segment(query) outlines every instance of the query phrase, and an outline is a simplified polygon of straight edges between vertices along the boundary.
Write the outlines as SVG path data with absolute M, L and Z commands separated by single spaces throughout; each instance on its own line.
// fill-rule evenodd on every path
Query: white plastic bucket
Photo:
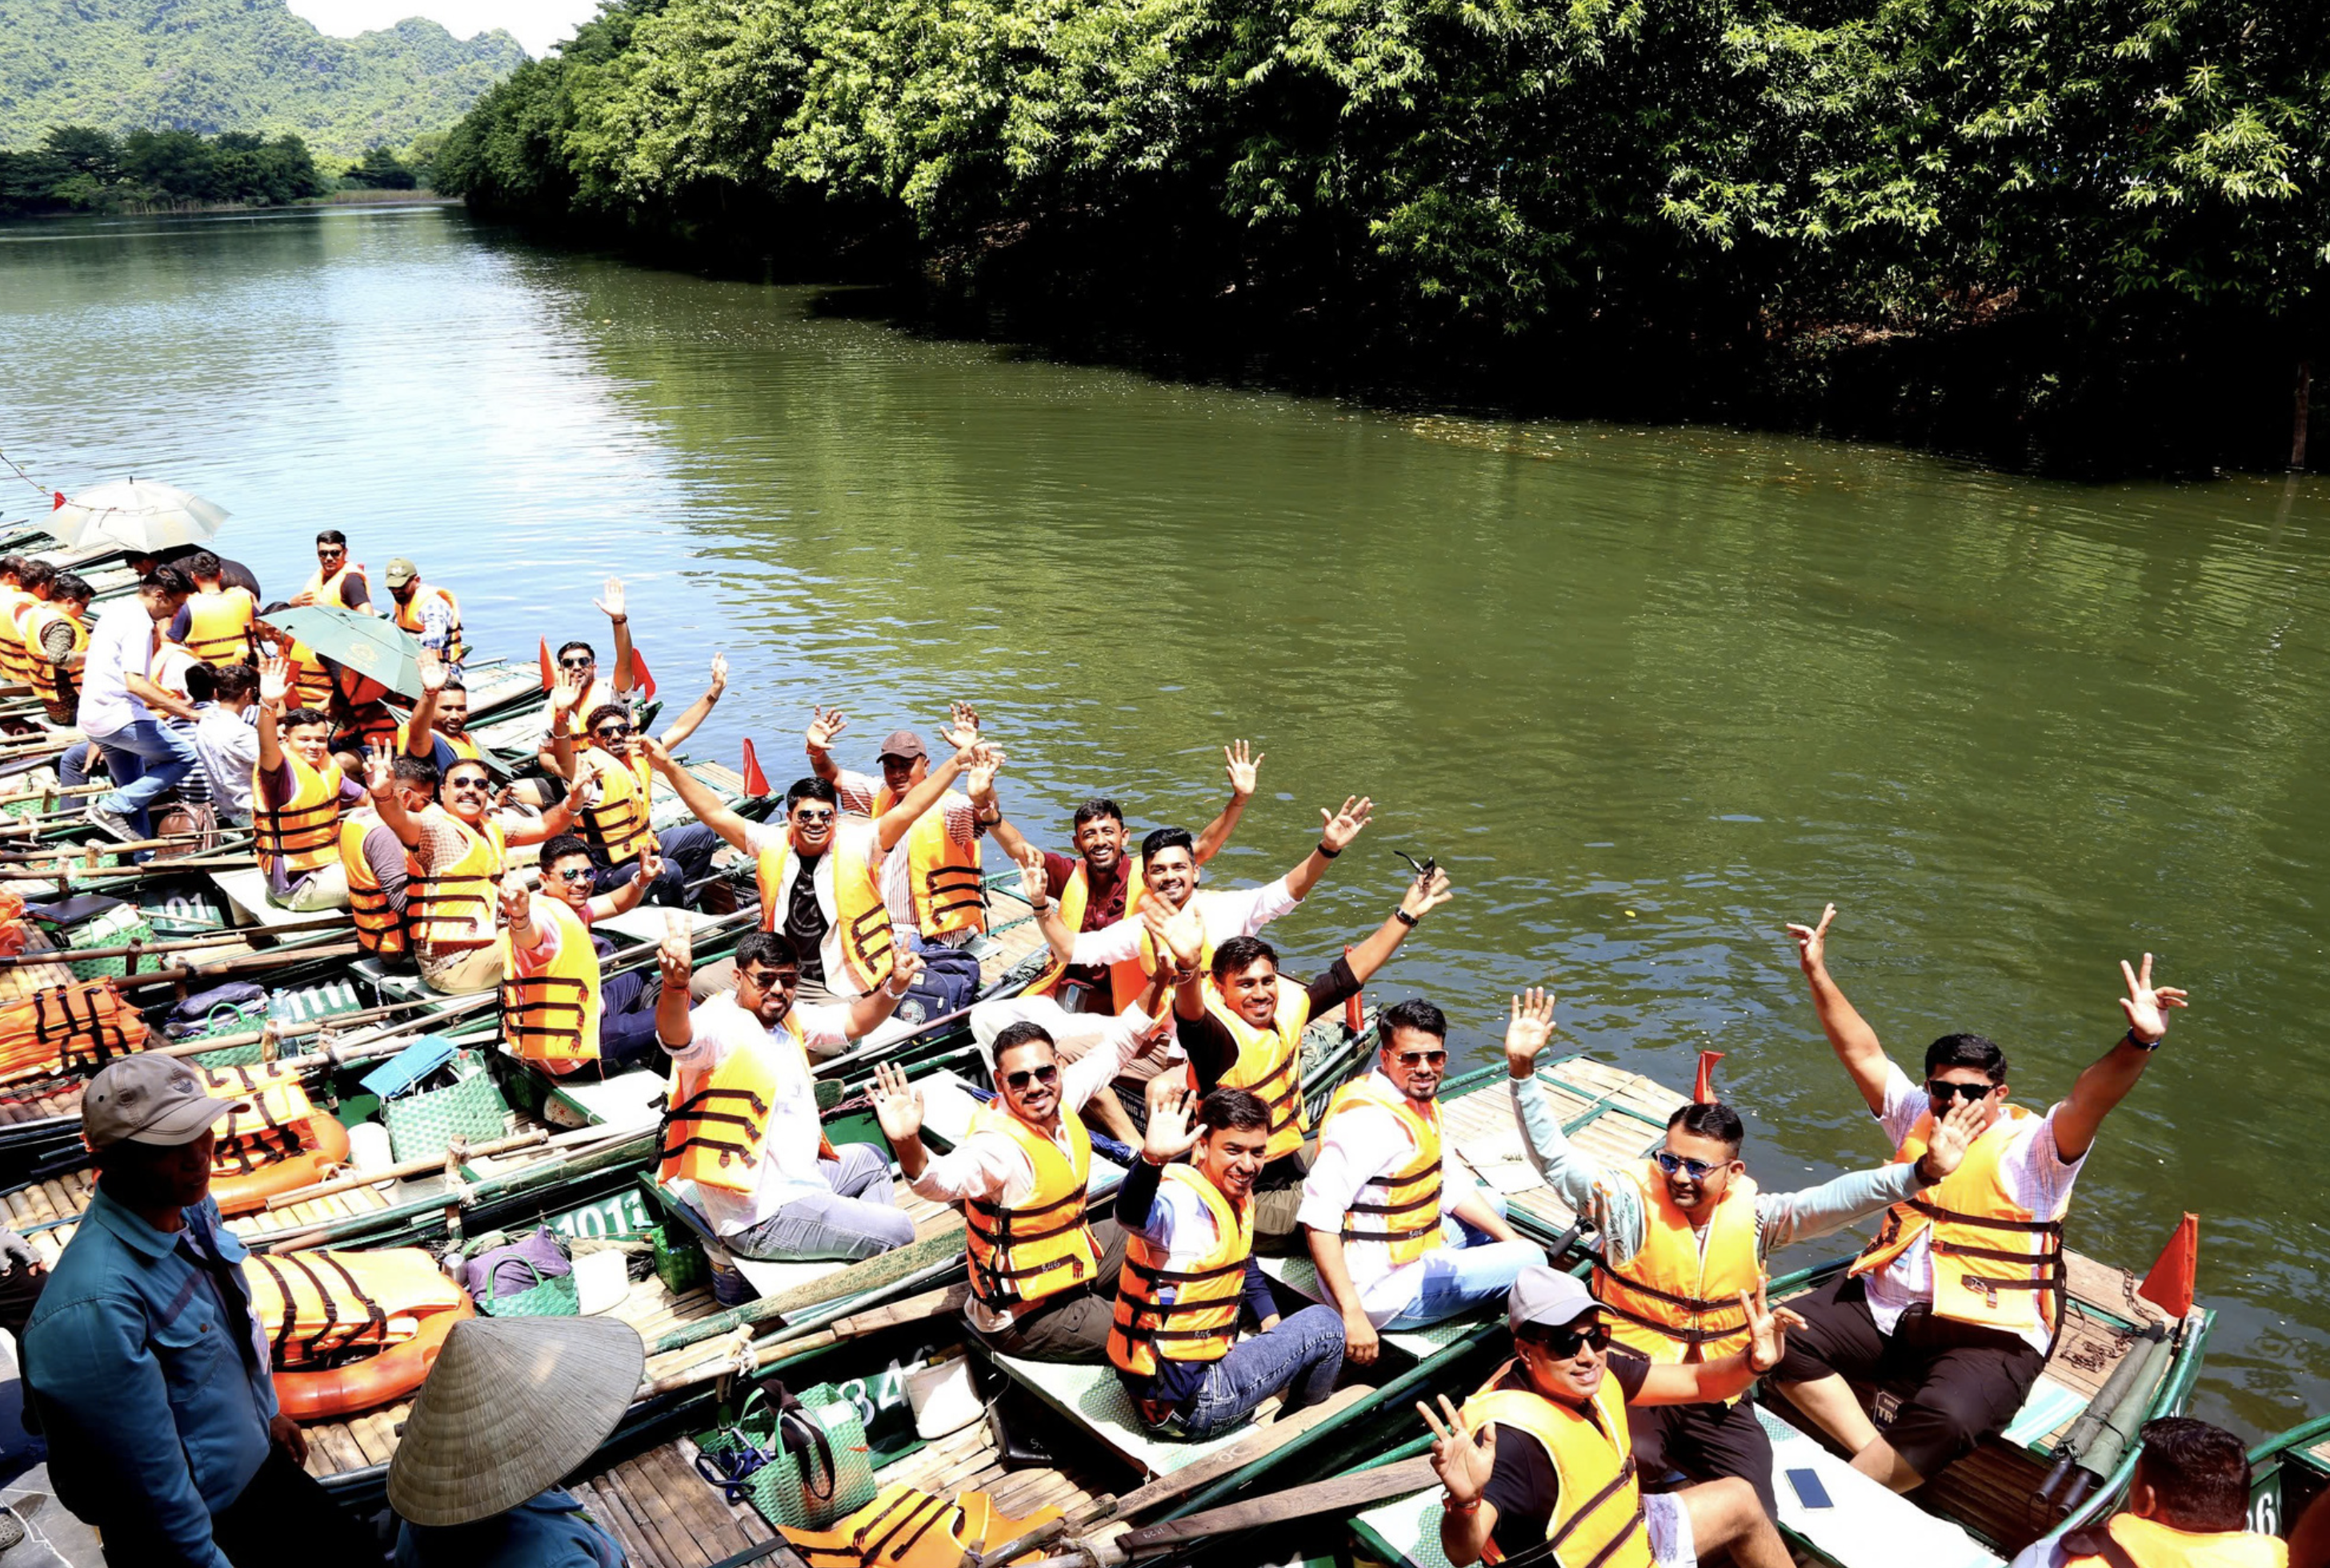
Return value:
M 357 1124 L 348 1129 L 350 1147 L 349 1165 L 359 1173 L 387 1168 L 394 1163 L 388 1130 L 379 1123 L 367 1121 Z M 374 1184 L 375 1188 L 385 1188 L 389 1184 L 384 1181 Z
M 582 1315 L 601 1313 L 620 1304 L 628 1295 L 629 1284 L 625 1254 L 616 1249 L 579 1254 L 572 1261 Z
M 917 1435 L 924 1440 L 935 1440 L 967 1427 L 981 1418 L 984 1407 L 974 1387 L 968 1356 L 957 1355 L 912 1370 L 905 1374 L 907 1393 L 916 1419 Z

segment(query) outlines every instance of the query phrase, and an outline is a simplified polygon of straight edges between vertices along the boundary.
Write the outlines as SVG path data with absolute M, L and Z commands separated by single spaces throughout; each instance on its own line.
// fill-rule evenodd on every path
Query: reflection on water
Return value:
M 1424 419 L 1048 364 L 817 312 L 812 293 L 713 281 L 532 247 L 448 211 L 402 209 L 221 221 L 33 225 L 0 231 L 0 445 L 63 489 L 130 469 L 190 486 L 235 511 L 226 543 L 272 587 L 296 585 L 317 526 L 344 527 L 366 562 L 406 553 L 460 594 L 474 641 L 510 652 L 604 629 L 589 600 L 607 573 L 630 581 L 641 647 L 666 691 L 687 698 L 715 647 L 729 651 L 736 680 L 696 749 L 731 760 L 747 733 L 781 783 L 812 702 L 856 714 L 846 758 L 968 697 L 1011 751 L 1007 808 L 1055 843 L 1085 794 L 1115 794 L 1141 824 L 1203 821 L 1221 798 L 1220 742 L 1242 734 L 1266 750 L 1262 797 L 1217 874 L 1260 880 L 1308 849 L 1323 805 L 1370 793 L 1378 824 L 1275 940 L 1313 967 L 1389 910 L 1405 847 L 1450 864 L 1463 896 L 1428 921 L 1378 989 L 1429 991 L 1486 1062 L 1508 992 L 1543 979 L 1561 993 L 1562 1039 L 1680 1082 L 1711 1044 L 1765 1184 L 1795 1185 L 1888 1153 L 1821 1040 L 1779 927 L 1836 899 L 1835 968 L 1902 1061 L 1946 1028 L 1977 1028 L 2007 1044 L 2023 1097 L 2050 1099 L 2121 1031 L 2116 960 L 2150 947 L 2195 1004 L 2091 1157 L 2071 1227 L 2077 1245 L 2141 1270 L 2186 1206 L 2203 1214 L 2204 1291 L 2223 1313 L 2200 1408 L 2258 1431 L 2330 1404 L 2315 1167 L 2330 1098 L 2318 1075 L 2330 989 L 2314 923 L 2325 895 L 2330 496 L 2313 480 L 2082 488 L 1963 471 L 1899 453 L 1733 434 Z

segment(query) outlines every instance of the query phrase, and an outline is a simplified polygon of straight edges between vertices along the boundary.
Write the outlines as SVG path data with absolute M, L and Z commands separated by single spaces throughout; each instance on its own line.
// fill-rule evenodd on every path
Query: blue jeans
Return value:
M 906 1245 L 915 1238 L 913 1220 L 895 1206 L 886 1156 L 872 1145 L 851 1143 L 838 1146 L 838 1159 L 819 1161 L 830 1194 L 806 1195 L 783 1204 L 772 1216 L 752 1228 L 721 1240 L 729 1252 L 746 1258 L 764 1261 L 856 1261 Z
M 99 798 L 99 808 L 125 817 L 141 838 L 151 835 L 147 807 L 199 765 L 199 759 L 187 737 L 147 718 L 102 737 L 94 737 L 106 757 L 115 790 Z
M 611 1074 L 656 1062 L 658 1048 L 655 1023 L 655 1010 L 659 989 L 657 971 L 651 968 L 645 970 L 634 969 L 605 977 L 601 984 L 599 1042 L 601 1070 Z
M 1543 1249 L 1529 1242 L 1499 1242 L 1452 1214 L 1443 1220 L 1444 1244 L 1364 1287 L 1360 1301 L 1373 1325 L 1380 1330 L 1421 1327 L 1463 1315 L 1480 1304 L 1504 1299 L 1521 1269 L 1547 1263 Z M 1501 1214 L 1504 1211 L 1501 1196 L 1483 1193 Z
M 1331 1307 L 1314 1304 L 1282 1319 L 1272 1330 L 1234 1345 L 1227 1355 L 1210 1365 L 1197 1393 L 1158 1430 L 1161 1434 L 1196 1441 L 1209 1439 L 1245 1422 L 1264 1398 L 1283 1389 L 1286 1392 L 1281 1417 L 1325 1400 L 1331 1394 L 1343 1361 L 1344 1337 L 1340 1316 Z
M 679 908 L 687 905 L 687 884 L 706 875 L 722 842 L 716 831 L 704 825 L 690 823 L 666 829 L 657 838 L 658 852 L 664 863 L 663 873 L 648 893 L 645 902 L 660 907 Z M 635 858 L 595 868 L 593 879 L 593 893 L 605 893 L 633 881 L 639 874 L 639 862 Z

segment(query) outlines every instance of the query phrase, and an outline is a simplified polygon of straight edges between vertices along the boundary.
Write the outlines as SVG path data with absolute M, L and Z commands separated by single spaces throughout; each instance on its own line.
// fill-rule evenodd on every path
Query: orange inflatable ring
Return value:
M 351 1144 L 346 1128 L 332 1114 L 318 1108 L 306 1122 L 308 1136 L 316 1140 L 317 1146 L 244 1173 L 214 1172 L 209 1190 L 223 1217 L 232 1218 L 263 1210 L 270 1196 L 323 1181 L 347 1161 Z
M 281 1412 L 301 1422 L 328 1418 L 392 1403 L 419 1388 L 429 1374 L 454 1325 L 475 1315 L 475 1306 L 465 1297 L 458 1306 L 424 1315 L 414 1336 L 374 1355 L 329 1368 L 308 1371 L 282 1370 L 273 1373 L 273 1382 Z

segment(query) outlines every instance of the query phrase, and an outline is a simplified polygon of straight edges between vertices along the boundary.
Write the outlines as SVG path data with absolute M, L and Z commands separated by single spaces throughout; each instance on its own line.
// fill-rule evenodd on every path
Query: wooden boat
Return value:
M 2104 1395 L 2131 1429 L 2144 1419 L 2183 1411 L 2201 1366 L 2214 1313 L 2197 1306 L 2177 1323 L 2136 1292 L 2136 1276 L 2068 1251 L 2070 1308 L 2064 1328 L 2023 1409 L 2004 1431 L 1921 1488 L 1915 1500 L 1892 1494 L 1850 1469 L 1780 1397 L 1758 1388 L 1758 1413 L 1774 1439 L 1776 1469 L 1810 1469 L 1819 1476 L 1837 1506 L 1805 1509 L 1785 1484 L 1779 1489 L 1781 1527 L 1802 1561 L 1867 1568 L 1912 1562 L 1967 1568 L 2001 1563 L 2041 1535 L 2106 1515 L 2125 1489 L 2135 1462 L 2131 1447 L 2069 1515 L 2045 1499 L 2064 1438 Z M 1566 1119 L 1618 1110 L 1631 1144 L 1603 1157 L 1640 1158 L 1660 1141 L 1668 1115 L 1688 1098 L 1651 1080 L 1582 1058 L 1571 1058 L 1539 1072 Z M 1351 1524 L 1361 1561 L 1415 1568 L 1445 1568 L 1438 1551 L 1437 1486 L 1365 1510 Z M 1815 1289 L 1851 1263 L 1848 1256 L 1776 1277 L 1769 1287 L 1775 1300 Z M 1512 1210 L 1516 1222 L 1537 1235 L 1571 1218 L 1549 1192 L 1541 1201 L 1521 1195 Z M 1506 1110 L 1473 1133 L 1519 1153 L 1519 1130 Z M 1409 1440 L 1387 1457 L 1397 1459 L 1426 1451 L 1428 1441 Z M 2114 1383 L 2113 1373 L 2133 1358 L 2128 1373 Z
M 2330 1488 L 2330 1416 L 2319 1416 L 2269 1438 L 2250 1451 L 2251 1488 L 2249 1528 L 2287 1538 L 2309 1509 Z

